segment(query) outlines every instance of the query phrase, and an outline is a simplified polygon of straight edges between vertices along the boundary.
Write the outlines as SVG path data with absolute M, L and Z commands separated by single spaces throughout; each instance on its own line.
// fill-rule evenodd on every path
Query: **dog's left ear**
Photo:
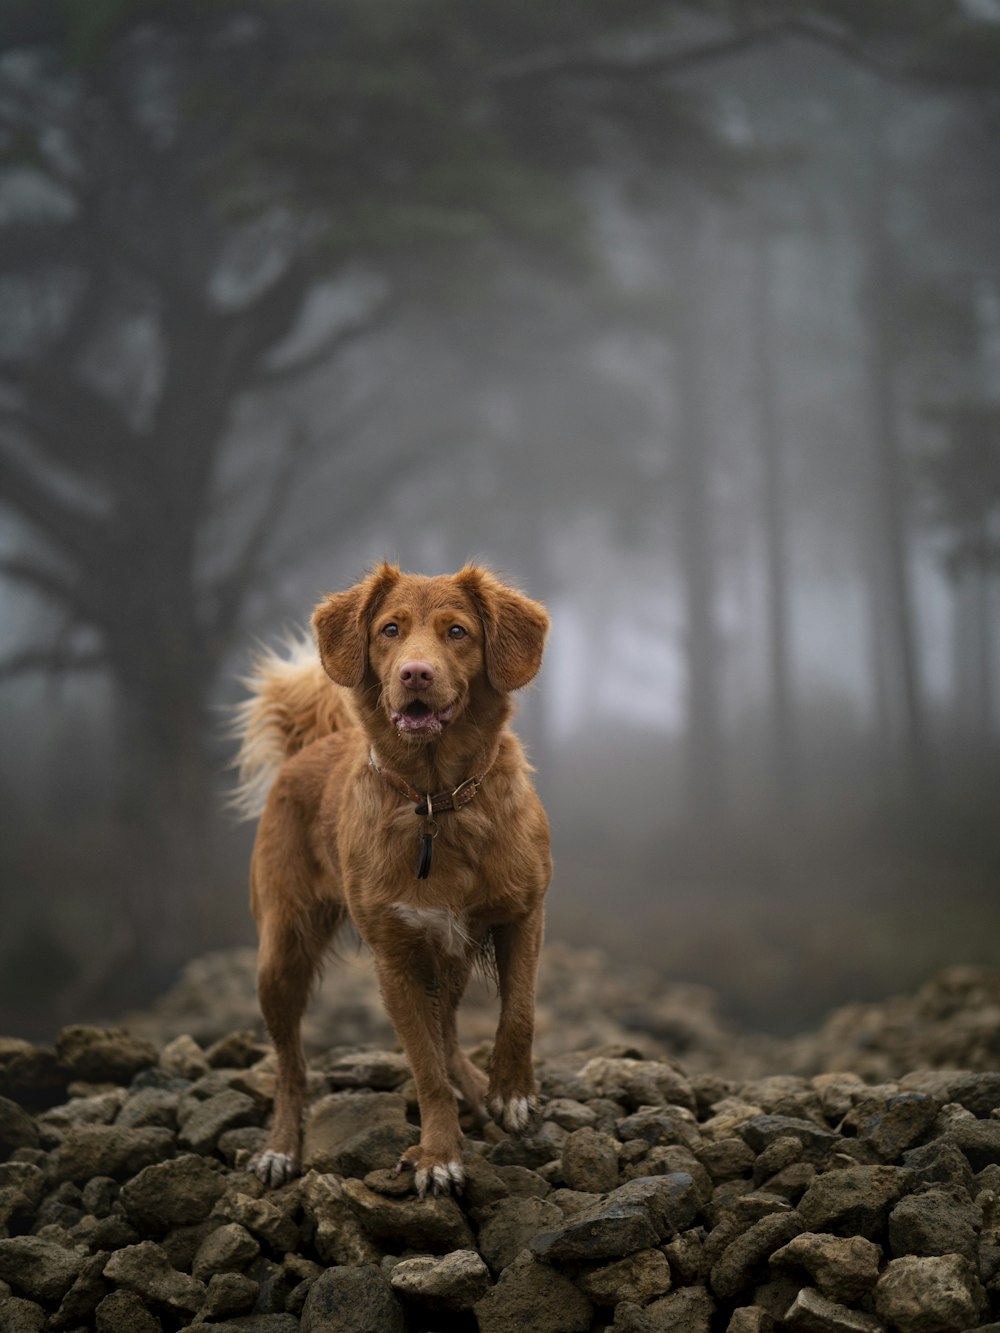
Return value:
M 466 566 L 456 578 L 476 604 L 485 632 L 485 665 L 490 684 L 501 694 L 526 686 L 540 669 L 545 641 L 550 624 L 549 616 L 542 605 L 503 583 L 487 571 L 474 566 Z
M 384 597 L 400 578 L 399 566 L 382 563 L 358 584 L 343 592 L 329 595 L 316 608 L 312 620 L 320 656 L 325 671 L 336 684 L 352 688 L 362 685 L 368 666 L 368 637 L 371 620 Z

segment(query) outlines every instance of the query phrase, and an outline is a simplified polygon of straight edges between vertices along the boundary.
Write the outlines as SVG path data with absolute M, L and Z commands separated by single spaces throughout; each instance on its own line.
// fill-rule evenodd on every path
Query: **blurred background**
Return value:
M 519 712 L 557 844 L 549 936 L 715 988 L 732 1017 L 772 1033 L 803 1030 L 832 1005 L 912 987 L 944 963 L 1000 964 L 1000 686 L 1000 4 L 995 0 L 545 0 L 0 0 L 0 876 L 0 1031 L 31 1037 L 145 1002 L 202 951 L 253 942 L 245 885 L 252 831 L 226 817 L 227 714 L 257 646 L 307 622 L 313 604 L 384 556 L 430 574 L 479 558 L 549 604 L 554 624 L 546 665 Z

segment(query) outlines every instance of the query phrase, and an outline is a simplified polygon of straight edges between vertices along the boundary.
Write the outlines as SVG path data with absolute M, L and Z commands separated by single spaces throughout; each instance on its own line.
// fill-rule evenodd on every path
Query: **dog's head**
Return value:
M 454 575 L 427 577 L 402 573 L 396 565 L 381 564 L 356 586 L 325 598 L 312 617 L 321 659 L 328 675 L 341 686 L 372 691 L 398 733 L 416 739 L 433 740 L 465 712 L 477 695 L 503 696 L 529 683 L 540 667 L 549 618 L 543 607 L 477 566 L 467 566 Z

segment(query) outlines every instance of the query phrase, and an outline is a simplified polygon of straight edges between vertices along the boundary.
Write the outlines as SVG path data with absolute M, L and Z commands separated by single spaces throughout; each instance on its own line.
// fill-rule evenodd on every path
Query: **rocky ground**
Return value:
M 619 972 L 599 954 L 551 947 L 543 967 L 539 1014 L 541 1117 L 525 1138 L 468 1130 L 464 1195 L 419 1201 L 391 1167 L 418 1135 L 412 1086 L 361 959 L 334 965 L 309 1019 L 313 1058 L 303 1177 L 280 1190 L 267 1190 L 242 1167 L 265 1133 L 273 1090 L 273 1059 L 256 1026 L 251 957 L 244 950 L 200 960 L 150 1013 L 131 1016 L 127 1029 L 67 1027 L 51 1049 L 0 1038 L 0 1333 L 166 1333 L 205 1326 L 243 1333 L 585 1333 L 783 1333 L 928 1333 L 1000 1327 L 1000 1196 L 1000 974 L 966 967 L 939 974 L 914 996 L 837 1011 L 817 1033 L 787 1041 L 741 1034 L 723 1020 L 711 994 L 697 987 L 665 988 L 654 975 Z M 471 998 L 465 1029 L 478 1058 L 486 1061 L 494 1008 L 483 986 Z

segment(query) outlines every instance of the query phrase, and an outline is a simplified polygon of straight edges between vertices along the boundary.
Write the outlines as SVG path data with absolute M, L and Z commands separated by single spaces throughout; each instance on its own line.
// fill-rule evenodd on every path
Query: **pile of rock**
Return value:
M 122 1031 L 79 1027 L 63 1030 L 52 1051 L 9 1039 L 0 1045 L 0 1333 L 168 1333 L 202 1326 L 237 1333 L 673 1333 L 889 1333 L 1000 1332 L 1000 1192 L 1000 1074 L 939 1068 L 873 1085 L 852 1072 L 741 1078 L 685 1071 L 671 1059 L 647 1059 L 625 1044 L 541 1060 L 542 1115 L 524 1138 L 468 1128 L 464 1194 L 420 1201 L 393 1168 L 399 1153 L 418 1138 L 412 1083 L 403 1057 L 377 1046 L 336 1047 L 312 1062 L 303 1177 L 270 1191 L 242 1168 L 264 1136 L 274 1085 L 273 1056 L 250 1034 L 236 1032 L 205 1047 L 185 1033 L 162 1048 Z

